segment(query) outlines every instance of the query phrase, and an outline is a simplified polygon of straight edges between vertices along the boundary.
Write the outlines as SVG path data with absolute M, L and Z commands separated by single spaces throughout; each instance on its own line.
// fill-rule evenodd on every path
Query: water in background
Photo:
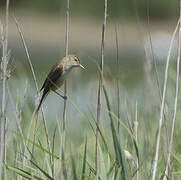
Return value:
M 139 112 L 149 117 L 149 114 L 157 113 L 159 106 L 159 93 L 156 80 L 152 54 L 150 50 L 150 46 L 148 34 L 147 30 L 141 31 L 137 29 L 138 26 L 132 22 L 128 23 L 121 22 L 118 28 L 119 46 L 119 63 L 117 66 L 114 24 L 108 22 L 106 31 L 105 50 L 105 59 L 104 76 L 106 85 L 114 113 L 116 113 L 117 97 L 116 81 L 118 78 L 120 87 L 121 116 L 126 118 L 128 109 L 132 111 L 132 115 L 134 115 L 136 101 L 138 104 Z M 101 53 L 101 22 L 95 21 L 88 21 L 80 19 L 74 19 L 70 27 L 70 41 L 69 52 L 75 54 L 80 57 L 81 62 L 86 68 L 85 70 L 75 69 L 70 76 L 68 80 L 68 96 L 70 101 L 68 101 L 68 126 L 76 131 L 75 127 L 79 127 L 85 118 L 79 111 L 89 115 L 92 114 L 96 117 L 98 82 L 99 75 L 97 65 L 100 61 Z M 26 18 L 18 18 L 21 25 L 30 54 L 38 82 L 40 88 L 53 64 L 60 58 L 64 56 L 64 49 L 65 21 L 62 19 L 36 19 L 33 15 Z M 30 115 L 38 102 L 32 75 L 29 67 L 27 58 L 18 33 L 12 20 L 10 24 L 9 43 L 13 60 L 12 65 L 12 75 L 9 81 L 9 90 L 12 95 L 14 102 L 19 102 L 20 106 Z M 164 27 L 172 27 L 174 23 L 170 21 L 170 24 L 162 24 L 162 26 L 155 24 L 150 28 L 153 42 L 154 57 L 157 62 L 158 66 L 160 82 L 162 84 L 164 70 L 164 66 L 170 39 L 170 28 Z M 62 119 L 63 107 L 63 100 L 54 93 L 51 93 L 42 104 L 49 124 Z M 102 118 L 105 125 L 109 122 L 107 118 L 107 109 L 103 98 Z M 9 108 L 10 113 L 13 118 L 13 111 Z

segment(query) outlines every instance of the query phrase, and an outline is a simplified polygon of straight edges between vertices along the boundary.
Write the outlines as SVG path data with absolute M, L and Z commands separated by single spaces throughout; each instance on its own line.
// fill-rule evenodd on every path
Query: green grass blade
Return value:
M 114 113 L 109 111 L 109 112 L 113 118 L 117 120 L 121 126 L 125 129 L 130 136 L 133 141 L 133 142 L 135 149 L 138 160 L 138 164 L 139 162 L 139 151 L 138 147 L 137 142 L 134 135 L 130 129 L 129 131 L 129 128 L 117 117 Z
M 138 160 L 138 164 L 139 162 L 139 158 L 140 160 L 139 155 L 139 151 L 138 147 L 137 142 L 134 135 L 132 131 L 130 130 L 129 129 L 113 112 L 109 112 L 113 118 L 117 120 L 121 126 L 125 129 L 130 136 L 133 141 L 133 142 L 135 149 Z
M 44 171 L 42 168 L 38 166 L 38 163 L 36 162 L 36 159 L 34 158 L 34 155 L 31 153 L 31 151 L 27 148 L 28 152 L 30 153 L 31 159 L 28 160 L 31 162 L 32 165 L 34 165 L 36 168 L 39 169 L 40 172 L 42 172 L 42 174 L 44 174 L 45 177 L 47 177 L 48 179 L 50 179 L 50 180 L 54 180 L 54 178 L 51 177 L 47 172 Z M 32 160 L 32 159 L 34 159 Z M 33 161 L 33 160 L 35 160 Z M 35 161 L 35 162 L 34 162 Z
M 54 178 L 53 178 L 41 168 L 35 163 L 31 160 L 30 161 L 31 163 L 44 174 L 44 176 L 51 180 L 54 180 Z
M 136 153 L 138 161 L 138 166 L 140 163 L 139 164 L 140 159 L 139 156 L 139 152 L 136 140 L 134 138 L 133 141 Z
M 40 142 L 39 140 L 38 142 L 39 144 L 36 143 L 29 139 L 24 137 L 24 139 L 28 141 L 29 143 L 34 144 L 34 146 L 41 150 L 43 152 L 47 153 L 47 154 L 52 156 L 53 157 L 58 160 L 59 159 L 60 159 L 57 155 L 50 152 L 45 148 L 43 146 Z M 17 134 L 18 136 L 20 135 L 18 134 Z
M 28 172 L 19 168 L 14 167 L 6 165 L 5 165 L 7 169 L 16 173 L 17 174 L 18 174 L 23 177 L 30 180 L 34 179 L 43 180 L 43 179 L 37 176 L 33 176 Z
M 116 164 L 115 161 L 110 168 L 107 174 L 108 180 L 110 176 L 113 171 L 114 168 Z
M 73 180 L 78 180 L 78 177 L 77 177 L 75 163 L 73 157 L 72 158 L 72 168 L 73 176 Z
M 109 154 L 111 158 L 111 154 L 110 154 L 108 146 L 103 134 L 100 128 L 97 123 L 97 122 L 94 117 L 92 113 L 91 114 L 92 118 L 95 124 L 96 124 L 96 129 L 97 127 L 99 134 L 100 132 L 100 136 L 102 140 L 102 141 L 107 152 L 109 153 Z
M 128 162 L 126 162 L 125 156 L 120 144 L 119 143 L 118 138 L 116 134 L 116 130 L 114 124 L 112 116 L 110 112 L 111 112 L 111 108 L 109 100 L 106 89 L 104 83 L 103 85 L 103 90 L 105 97 L 107 106 L 109 113 L 108 113 L 110 118 L 111 124 L 111 128 L 113 140 L 114 146 L 116 157 L 117 163 L 122 166 L 122 179 L 127 180 L 131 180 L 131 176 L 130 172 L 128 168 Z
M 98 148 L 99 147 L 100 161 L 100 176 L 101 180 L 107 180 L 107 175 L 105 165 L 104 159 L 101 147 L 100 146 L 99 144 Z
M 64 180 L 68 180 L 68 179 L 67 176 L 68 178 L 67 173 L 65 163 L 64 150 L 62 150 L 62 164 L 63 174 Z
M 130 136 L 131 138 L 135 139 L 135 138 L 131 130 L 118 118 L 113 112 L 109 111 L 108 114 L 109 112 L 112 117 L 113 118 L 117 120 L 118 122 L 119 120 L 119 123 L 127 132 Z
M 85 177 L 86 165 L 87 151 L 87 139 L 86 139 L 84 151 L 83 164 L 82 169 L 82 173 L 81 180 L 85 180 Z

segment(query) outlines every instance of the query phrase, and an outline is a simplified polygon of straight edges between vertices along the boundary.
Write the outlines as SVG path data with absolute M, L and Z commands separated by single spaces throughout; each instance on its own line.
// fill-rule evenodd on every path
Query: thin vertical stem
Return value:
M 67 4 L 66 17 L 66 31 L 65 46 L 65 55 L 68 56 L 69 50 L 69 30 L 70 26 L 69 28 L 70 24 L 70 2 L 71 1 L 67 0 Z M 62 137 L 62 149 L 64 146 L 65 137 L 66 123 L 66 118 L 67 114 L 66 111 L 67 107 L 66 109 L 67 105 L 67 99 L 64 99 L 64 106 L 63 117 L 62 134 L 63 132 Z M 67 94 L 67 83 L 65 80 L 64 87 L 64 96 L 68 95 Z
M 179 68 L 180 64 L 181 46 L 181 25 L 179 20 L 179 33 L 178 48 L 178 52 L 177 65 L 176 82 L 176 90 L 175 94 L 174 109 L 172 123 L 171 134 L 170 138 L 168 154 L 167 159 L 165 171 L 164 175 L 163 180 L 166 180 L 168 176 L 168 169 L 170 162 L 171 155 L 173 142 L 173 138 L 175 126 L 175 124 L 177 109 L 178 94 L 179 88 L 179 70 L 180 72 Z M 181 0 L 180 1 L 180 19 L 181 17 Z
M 18 21 L 14 15 L 14 17 L 15 23 L 17 27 L 22 43 L 25 50 L 25 51 L 28 61 L 30 68 L 33 78 L 35 87 L 38 97 L 40 97 L 40 95 L 37 81 L 34 69 L 30 56 L 28 48 L 24 37 L 23 32 L 20 27 L 20 25 Z M 46 124 L 46 120 L 45 120 L 42 108 L 41 107 L 41 111 L 43 119 L 43 123 L 45 131 L 47 143 L 47 145 L 50 153 L 50 143 L 48 135 L 48 130 Z M 30 135 L 30 132 L 34 118 L 34 114 L 33 113 L 33 117 L 32 117 L 30 125 L 27 136 L 29 140 Z M 35 135 L 37 124 L 37 120 L 38 116 L 36 119 L 34 133 L 34 138 L 35 140 Z M 33 144 L 33 148 L 34 150 L 34 146 Z M 26 148 L 25 146 L 25 150 L 27 150 Z M 28 140 L 27 143 L 28 145 Z M 25 161 L 25 158 L 24 159 Z M 50 160 L 51 162 L 51 159 Z
M 134 129 L 134 134 L 136 142 L 138 142 L 138 114 L 137 101 L 136 102 L 135 114 Z M 136 163 L 136 167 L 137 171 L 136 174 L 136 179 L 139 180 L 139 165 L 138 158 L 137 156 Z
M 66 26 L 65 43 L 65 56 L 68 56 L 69 52 L 69 37 L 70 21 L 70 0 L 66 0 L 67 4 L 66 2 Z M 63 153 L 64 151 L 65 141 L 66 131 L 66 127 L 67 111 L 67 99 L 64 99 L 63 117 L 62 128 L 61 138 L 60 147 L 60 157 Z M 67 81 L 65 81 L 64 84 L 64 96 L 67 96 Z M 60 173 L 59 178 L 60 180 L 60 177 L 61 173 Z M 62 164 L 61 167 L 62 168 L 63 168 Z M 63 169 L 60 170 L 63 171 Z
M 52 177 L 56 176 L 55 175 L 55 164 L 53 155 L 54 153 L 55 145 L 55 141 L 56 131 L 57 127 L 55 127 L 53 135 L 52 144 L 52 162 L 51 166 L 52 172 Z
M 96 173 L 97 175 L 98 167 L 98 132 L 99 134 L 98 130 L 100 122 L 101 103 L 101 98 L 102 84 L 103 76 L 104 60 L 104 48 L 105 36 L 105 32 L 107 17 L 107 0 L 105 0 L 104 3 L 104 21 L 102 27 L 102 34 L 101 51 L 101 56 L 100 71 L 101 71 L 100 74 L 99 83 L 98 92 L 98 96 L 97 113 L 97 126 L 98 126 L 96 130 L 96 142 L 95 159 L 95 167 Z
M 19 33 L 23 46 L 25 50 L 26 55 L 27 57 L 31 72 L 32 72 L 33 79 L 36 90 L 38 95 L 39 95 L 39 92 L 38 85 L 34 69 L 30 56 L 26 43 L 26 41 L 25 41 L 23 33 L 21 29 L 18 21 L 14 15 L 14 17 L 15 23 L 17 27 Z
M 151 34 L 150 29 L 150 0 L 147 0 L 147 24 L 148 28 L 147 28 L 149 39 L 150 46 L 151 52 L 151 57 L 153 62 L 153 66 L 155 71 L 156 78 L 156 82 L 158 89 L 159 96 L 160 100 L 160 104 L 162 101 L 162 95 L 160 82 L 158 72 L 156 59 L 155 59 L 153 46 Z M 165 129 L 166 133 L 167 143 L 167 145 L 169 141 L 168 134 L 168 126 L 166 122 L 165 124 Z M 167 121 L 166 111 L 164 107 L 163 113 L 164 119 L 166 121 Z
M 117 116 L 119 120 L 120 118 L 120 96 L 119 81 L 119 48 L 118 39 L 117 26 L 115 26 L 116 41 L 116 52 L 117 66 L 117 76 L 116 80 L 117 88 Z M 120 124 L 118 121 L 118 135 L 120 131 Z
M 0 131 L 0 179 L 5 179 L 6 173 L 6 168 L 4 167 L 3 169 L 2 164 L 6 159 L 6 91 L 7 79 L 6 72 L 7 74 L 8 56 L 8 29 L 9 11 L 9 0 L 6 0 L 6 7 L 5 24 L 3 28 L 2 26 L 2 52 L 2 63 L 1 61 L 3 76 L 2 94 L 2 107 L 1 114 Z
M 156 75 L 156 82 L 158 87 L 160 99 L 160 101 L 162 97 L 161 96 L 161 91 L 159 77 L 158 75 L 157 64 L 156 60 L 154 56 L 154 51 L 152 42 L 151 33 L 149 27 L 150 29 L 150 14 L 149 16 L 150 12 L 150 0 L 147 0 L 147 24 L 148 26 L 147 30 L 148 28 L 148 33 L 150 45 L 151 51 L 151 55 L 154 65 L 154 67 Z
M 179 25 L 180 19 L 179 20 L 175 29 L 173 33 L 169 48 L 167 59 L 165 70 L 164 83 L 162 98 L 162 100 L 160 110 L 160 115 L 158 128 L 158 132 L 156 142 L 156 146 L 154 159 L 153 163 L 152 180 L 155 180 L 156 176 L 157 167 L 158 161 L 159 151 L 160 143 L 161 131 L 163 120 L 164 108 L 166 95 L 167 85 L 168 74 L 168 70 L 170 59 L 171 53 L 173 46 L 173 44 L 177 30 Z
M 66 17 L 66 31 L 65 46 L 65 55 L 67 56 L 69 52 L 69 35 L 70 21 L 70 0 L 67 0 L 67 4 Z

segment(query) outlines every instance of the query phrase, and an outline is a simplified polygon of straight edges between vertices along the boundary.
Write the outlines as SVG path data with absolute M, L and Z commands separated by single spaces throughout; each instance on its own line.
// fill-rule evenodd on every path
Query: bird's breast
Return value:
M 66 79 L 68 75 L 70 72 L 70 70 L 64 70 L 62 74 L 58 80 L 57 79 L 56 85 L 59 87 L 61 87 Z

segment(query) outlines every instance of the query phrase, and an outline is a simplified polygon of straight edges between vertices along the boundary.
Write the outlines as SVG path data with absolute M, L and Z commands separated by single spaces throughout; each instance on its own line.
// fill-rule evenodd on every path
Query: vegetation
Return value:
M 178 15 L 179 9 L 178 11 L 179 1 L 177 0 L 171 0 L 173 1 L 167 0 L 162 1 L 154 0 L 115 0 L 109 2 L 108 13 L 109 11 L 109 16 L 114 17 L 112 18 L 129 17 L 134 17 L 135 15 L 135 6 L 137 6 L 139 10 L 139 15 L 143 18 L 145 18 L 147 6 L 149 2 L 150 9 L 150 13 L 152 18 L 162 19 L 164 18 L 166 19 Z M 11 6 L 13 10 L 16 9 L 26 9 L 33 10 L 38 13 L 42 12 L 52 14 L 61 12 L 64 13 L 65 11 L 64 6 L 65 8 L 66 3 L 65 1 L 59 0 L 54 0 L 52 4 L 52 0 L 33 0 L 29 1 L 21 0 L 11 1 Z M 102 16 L 103 8 L 102 4 L 105 2 L 102 0 L 99 1 L 95 0 L 88 1 L 82 0 L 77 0 L 75 1 L 71 1 L 70 4 L 72 8 L 71 13 L 75 15 L 85 16 L 85 15 L 89 16 L 93 16 L 97 18 L 101 18 Z M 5 0 L 1 1 L 5 6 Z
M 68 96 L 67 100 L 64 104 L 64 112 L 63 118 L 53 116 L 54 121 L 47 119 L 48 115 L 43 109 L 37 114 L 35 113 L 36 105 L 34 98 L 29 98 L 29 85 L 25 86 L 25 89 L 18 96 L 12 97 L 11 88 L 10 64 L 10 53 L 8 50 L 8 37 L 9 1 L 7 0 L 6 5 L 5 23 L 1 27 L 1 42 L 3 51 L 1 60 L 2 88 L 1 94 L 2 98 L 0 136 L 0 179 L 36 179 L 41 180 L 45 179 L 84 180 L 110 180 L 153 179 L 180 179 L 181 175 L 181 167 L 180 138 L 181 136 L 179 118 L 180 112 L 179 79 L 181 32 L 180 20 L 179 20 L 173 33 L 164 70 L 158 73 L 158 66 L 154 56 L 153 50 L 151 66 L 153 67 L 153 72 L 149 72 L 150 61 L 145 57 L 145 75 L 152 80 L 152 85 L 156 82 L 156 90 L 152 86 L 150 90 L 158 94 L 158 105 L 151 109 L 149 115 L 145 109 L 145 104 L 141 105 L 137 100 L 132 108 L 128 101 L 125 102 L 127 108 L 123 111 L 121 111 L 120 98 L 119 78 L 116 76 L 116 89 L 110 92 L 110 87 L 107 83 L 104 77 L 105 54 L 104 43 L 105 43 L 107 14 L 111 13 L 111 2 L 106 0 L 99 6 L 102 6 L 99 10 L 104 18 L 102 27 L 101 46 L 101 61 L 97 61 L 97 68 L 99 83 L 99 87 L 94 88 L 97 93 L 98 90 L 98 102 L 94 103 L 97 108 L 97 114 L 94 109 L 90 109 L 90 113 L 83 112 L 79 106 Z M 72 135 L 68 128 L 66 119 L 67 109 L 66 103 L 72 105 L 76 110 L 75 114 L 79 114 L 79 118 L 84 122 L 81 127 L 77 127 L 79 130 L 79 138 Z M 29 66 L 38 99 L 40 97 L 36 74 L 31 59 L 31 55 L 25 39 L 23 29 L 15 16 L 14 18 L 20 38 L 27 57 L 27 63 Z M 68 54 L 69 30 L 69 12 L 74 10 L 69 8 L 69 0 L 65 7 L 67 13 L 66 20 L 66 54 Z M 173 42 L 178 39 L 178 49 L 176 61 L 170 68 L 170 63 L 173 47 Z M 114 63 L 119 67 L 119 52 L 118 31 L 116 26 L 115 35 L 115 40 L 117 56 Z M 108 120 L 108 125 L 103 125 L 103 118 Z M 159 74 L 165 74 L 161 80 Z M 89 1 L 93 6 L 95 1 Z M 152 46 L 151 35 L 150 37 L 150 45 Z M 148 104 L 152 103 L 150 97 Z M 52 6 L 56 6 L 56 0 L 55 4 L 51 3 Z M 119 68 L 117 68 L 116 74 L 118 74 Z M 167 81 L 171 79 L 171 83 Z M 13 119 L 13 123 L 9 119 Z M 122 1 L 126 4 L 127 1 Z

